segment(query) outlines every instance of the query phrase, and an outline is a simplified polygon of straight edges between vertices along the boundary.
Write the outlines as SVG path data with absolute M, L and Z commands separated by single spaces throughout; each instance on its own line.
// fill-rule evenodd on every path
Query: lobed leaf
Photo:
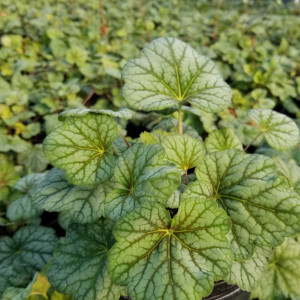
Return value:
M 47 273 L 48 278 L 52 286 L 59 292 L 73 295 L 75 300 L 103 300 L 108 299 L 110 300 L 119 299 L 121 293 L 124 292 L 124 288 L 116 285 L 111 281 L 107 273 L 107 253 L 114 241 L 111 231 L 113 225 L 111 221 L 102 219 L 95 223 L 85 225 L 71 224 L 67 231 L 65 240 L 59 242 L 49 266 Z
M 130 148 L 118 159 L 115 170 L 115 177 L 122 187 L 114 190 L 105 198 L 105 212 L 107 216 L 115 220 L 126 213 L 131 211 L 140 204 L 145 201 L 157 201 L 158 198 L 161 202 L 166 202 L 173 192 L 179 186 L 181 179 L 179 171 L 170 165 L 164 162 L 165 156 L 165 150 L 159 145 L 147 145 L 139 143 Z
M 205 153 L 205 149 L 202 141 L 185 134 L 170 135 L 165 137 L 162 142 L 162 146 L 165 148 L 166 154 L 166 158 L 167 160 L 176 164 L 177 168 L 184 171 L 195 167 L 201 163 L 204 157 Z
M 40 226 L 34 226 L 30 225 L 21 228 L 14 234 L 13 238 L 6 236 L 0 238 L 0 293 L 3 292 L 6 286 L 13 286 L 17 287 L 26 285 L 35 272 L 41 269 L 50 258 L 56 245 L 57 239 L 53 229 Z
M 14 189 L 20 192 L 20 196 L 15 200 L 9 204 L 6 215 L 11 221 L 15 221 L 26 220 L 39 216 L 42 212 L 42 210 L 36 208 L 33 204 L 33 199 L 35 192 L 36 188 L 44 178 L 46 174 L 44 173 L 42 174 L 34 173 L 23 177 L 14 185 Z
M 122 90 L 123 96 L 130 106 L 138 110 L 160 110 L 171 107 L 176 106 L 184 101 L 191 103 L 196 108 L 209 112 L 219 112 L 230 106 L 232 94 L 229 86 L 225 83 L 215 65 L 210 59 L 200 55 L 191 47 L 187 44 L 177 39 L 164 37 L 156 39 L 145 47 L 141 53 L 140 58 L 131 60 L 123 67 L 122 76 L 125 82 Z
M 231 246 L 225 236 L 230 228 L 230 223 L 226 215 L 213 201 L 191 198 L 181 202 L 178 212 L 172 220 L 164 206 L 156 202 L 145 202 L 134 211 L 122 217 L 116 224 L 114 228 L 114 235 L 117 241 L 109 252 L 109 273 L 114 281 L 122 285 L 127 285 L 129 297 L 137 300 L 142 299 L 200 299 L 210 293 L 216 280 L 221 278 L 229 271 L 231 264 Z
M 190 195 L 203 197 L 203 186 L 209 186 L 212 193 L 211 197 L 215 198 L 221 207 L 226 211 L 232 222 L 232 230 L 234 238 L 233 246 L 235 255 L 239 259 L 244 259 L 252 255 L 255 244 L 266 246 L 277 245 L 282 242 L 284 237 L 292 235 L 300 230 L 299 216 L 300 210 L 300 201 L 299 196 L 293 191 L 287 189 L 278 178 L 276 166 L 272 160 L 264 156 L 255 154 L 249 155 L 237 150 L 226 150 L 221 152 L 215 152 L 207 155 L 201 168 L 196 169 L 197 181 L 193 183 L 193 187 L 198 186 Z M 209 189 L 205 188 L 204 193 Z
M 36 207 L 50 211 L 67 212 L 72 219 L 74 221 L 78 223 L 88 223 L 93 222 L 104 216 L 104 198 L 111 189 L 109 183 L 99 184 L 96 186 L 83 186 L 85 187 L 75 186 L 67 181 L 64 171 L 53 168 L 47 175 L 45 179 L 40 183 L 33 199 L 33 201 Z
M 58 117 L 60 121 L 63 121 L 70 117 L 81 117 L 86 115 L 91 114 L 107 115 L 111 117 L 116 117 L 127 120 L 132 118 L 134 116 L 135 112 L 131 110 L 126 108 L 118 111 L 107 110 L 103 109 L 93 109 L 80 108 L 76 109 L 72 109 L 67 111 L 62 112 Z
M 291 149 L 299 143 L 299 130 L 295 122 L 291 119 L 285 115 L 268 109 L 253 109 L 249 111 L 249 117 L 255 122 L 259 125 L 261 131 L 264 135 L 269 145 L 274 148 L 280 150 L 287 150 Z
M 253 256 L 248 259 L 243 260 L 239 261 L 234 261 L 230 272 L 225 279 L 227 283 L 236 284 L 241 288 L 246 291 L 250 291 L 260 282 L 263 272 L 267 269 L 268 265 L 267 257 L 270 253 L 272 249 L 259 247 L 257 246 L 254 251 Z
M 276 247 L 273 253 L 269 259 L 268 267 L 260 279 L 258 284 L 253 291 L 252 295 L 262 300 L 285 299 L 292 298 L 290 299 L 297 300 L 300 296 L 300 288 L 299 284 L 300 276 L 300 244 L 291 238 L 287 238 L 282 245 Z
M 111 117 L 103 115 L 88 114 L 78 118 L 67 118 L 61 127 L 55 129 L 48 135 L 44 141 L 44 150 L 51 163 L 56 167 L 65 170 L 68 180 L 77 185 L 90 185 L 104 182 L 112 177 L 115 163 L 115 158 L 109 151 L 112 144 L 116 136 L 117 130 L 116 125 Z
M 215 130 L 211 131 L 205 141 L 205 145 L 207 153 L 213 153 L 211 152 L 221 151 L 229 149 L 234 149 L 243 150 L 243 148 L 242 144 L 232 128 L 223 128 L 219 130 Z

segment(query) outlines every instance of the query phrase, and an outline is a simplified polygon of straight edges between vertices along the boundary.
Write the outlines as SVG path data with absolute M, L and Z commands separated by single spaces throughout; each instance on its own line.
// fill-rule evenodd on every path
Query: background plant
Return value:
M 206 152 L 212 152 L 210 163 L 219 156 L 213 152 L 230 148 L 240 149 L 254 141 L 248 151 L 281 157 L 275 159 L 280 175 L 290 190 L 298 192 L 298 166 L 297 134 L 292 138 L 291 132 L 296 132 L 295 125 L 288 127 L 279 126 L 280 136 L 286 139 L 290 138 L 290 144 L 282 143 L 289 150 L 279 151 L 268 147 L 278 145 L 278 127 L 274 128 L 259 118 L 259 110 L 254 110 L 248 115 L 249 108 L 268 109 L 272 108 L 298 120 L 299 79 L 297 26 L 291 26 L 298 22 L 297 7 L 282 7 L 271 4 L 263 8 L 264 13 L 252 6 L 234 6 L 223 3 L 215 35 L 215 8 L 204 2 L 183 7 L 180 3 L 173 2 L 171 10 L 166 3 L 123 2 L 123 8 L 133 17 L 129 19 L 121 17 L 119 3 L 100 4 L 96 2 L 67 4 L 62 1 L 58 4 L 40 2 L 30 7 L 25 1 L 15 3 L 3 2 L 1 62 L 1 141 L 2 159 L 4 167 L 1 171 L 2 224 L 4 233 L 10 235 L 26 223 L 31 226 L 48 225 L 48 217 L 59 233 L 64 234 L 56 222 L 56 215 L 43 213 L 44 209 L 51 211 L 59 211 L 59 222 L 62 227 L 67 228 L 69 223 L 87 224 L 96 221 L 106 213 L 115 220 L 136 206 L 143 199 L 158 197 L 170 208 L 178 208 L 180 196 L 187 182 L 190 191 L 183 194 L 212 196 L 211 187 L 202 182 L 200 192 L 193 170 L 204 157 L 204 145 L 199 138 L 209 134 L 205 142 Z M 215 61 L 223 76 L 233 89 L 232 105 L 222 112 L 200 111 L 184 104 L 178 114 L 178 105 L 171 105 L 154 113 L 144 107 L 134 115 L 129 112 L 118 114 L 108 111 L 74 111 L 61 117 L 71 131 L 85 120 L 93 129 L 93 120 L 106 119 L 118 138 L 113 142 L 90 145 L 88 140 L 80 138 L 81 148 L 90 147 L 95 150 L 86 160 L 92 159 L 85 169 L 79 178 L 67 171 L 67 180 L 64 172 L 54 169 L 46 175 L 42 173 L 32 174 L 47 169 L 48 161 L 42 150 L 41 143 L 46 133 L 53 131 L 58 125 L 57 114 L 67 108 L 82 108 L 86 105 L 93 109 L 115 109 L 131 103 L 122 98 L 119 90 L 122 85 L 120 70 L 128 59 L 138 57 L 140 48 L 150 39 L 163 35 L 179 37 L 191 43 L 197 51 L 211 58 Z M 94 172 L 98 165 L 101 151 L 106 151 L 111 160 L 106 166 L 111 166 L 118 156 L 125 157 L 124 162 L 138 157 L 146 149 L 152 159 L 144 163 L 141 172 L 131 177 L 134 165 L 115 167 L 116 177 L 98 186 L 86 186 L 88 182 L 85 172 L 94 177 L 93 183 L 103 176 Z M 250 264 L 258 273 L 264 269 L 266 258 L 265 249 L 250 250 L 243 247 L 257 238 L 255 231 L 248 241 L 245 237 L 235 246 L 240 256 L 239 263 L 234 263 L 236 270 L 248 270 Z M 9 281 L 21 272 L 7 270 L 3 286 L 25 287 L 33 275 L 32 270 L 21 276 L 18 282 Z M 283 200 L 284 194 L 279 195 L 280 183 L 272 179 L 269 185 L 274 197 Z M 285 215 L 292 222 L 281 229 L 282 233 L 289 234 L 296 229 L 292 215 Z M 166 151 L 168 163 L 163 162 L 156 174 L 157 157 L 164 158 L 163 149 L 151 144 L 161 144 Z M 293 288 L 279 285 L 285 296 L 295 297 Z M 270 165 L 268 173 L 269 178 L 278 177 L 269 159 L 261 163 Z M 250 279 L 237 283 L 248 291 L 255 284 Z M 227 196 L 236 198 L 236 194 L 220 194 L 219 201 L 226 205 Z M 56 143 L 47 155 L 55 166 L 53 157 L 57 148 Z M 228 152 L 229 160 L 244 160 L 247 156 L 237 156 Z M 286 117 L 274 114 L 273 123 L 281 123 Z M 174 138 L 169 133 L 177 133 L 181 126 L 184 135 Z M 106 255 L 94 264 L 107 265 Z M 101 247 L 105 240 L 104 236 L 97 240 L 96 248 Z M 230 283 L 238 281 L 232 272 L 227 279 Z M 196 148 L 199 158 L 184 149 Z M 73 236 L 77 230 L 92 231 L 89 226 L 77 229 L 75 225 Z M 149 182 L 147 172 L 155 172 L 156 176 Z M 126 293 L 122 289 L 112 286 L 114 293 Z M 127 136 L 125 144 L 120 133 L 126 136 L 126 128 L 133 141 Z M 175 141 L 181 155 L 171 148 Z M 273 115 L 272 111 L 262 110 L 262 116 L 268 114 Z M 210 173 L 198 174 L 203 181 Z M 39 195 L 35 205 L 31 205 L 35 194 Z M 133 145 L 137 142 L 145 144 L 139 149 Z M 170 194 L 167 186 L 174 186 L 175 191 Z M 253 259 L 243 260 L 251 251 Z M 274 243 L 282 239 L 274 233 Z M 233 18 L 237 24 L 236 29 L 231 26 Z M 134 149 L 125 155 L 128 145 Z M 110 177 L 108 169 L 104 166 L 103 171 Z M 294 192 L 291 201 L 296 201 L 297 196 Z M 83 148 L 77 155 L 86 155 Z M 72 243 L 72 237 L 67 235 L 66 240 Z M 279 221 L 274 220 L 273 226 L 279 226 Z M 238 187 L 234 186 L 232 193 L 237 193 Z M 17 292 L 10 287 L 7 293 Z M 95 11 L 99 11 L 99 18 L 95 18 Z M 284 29 L 281 25 L 283 20 L 287 24 Z M 144 192 L 143 186 L 148 186 L 148 192 Z M 125 166 L 128 173 L 121 174 Z M 264 236 L 272 234 L 266 229 Z M 86 127 L 81 132 L 91 132 Z M 52 195 L 53 189 L 57 189 L 57 194 Z M 190 7 L 198 8 L 191 13 Z M 78 294 L 72 290 L 65 293 Z M 256 223 L 250 220 L 249 227 Z M 178 180 L 182 174 L 182 185 Z M 44 279 L 40 274 L 37 281 Z M 50 288 L 48 295 L 54 294 Z M 197 11 L 201 4 L 201 13 Z

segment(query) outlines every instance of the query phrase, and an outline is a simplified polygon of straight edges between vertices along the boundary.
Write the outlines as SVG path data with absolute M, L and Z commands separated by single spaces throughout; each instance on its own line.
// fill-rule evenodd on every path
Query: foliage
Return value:
M 299 109 L 297 105 L 300 94 L 299 51 L 300 29 L 297 7 L 269 4 L 262 7 L 225 2 L 218 14 L 210 1 L 115 1 L 68 1 L 64 0 L 14 1 L 3 0 L 1 4 L 0 93 L 0 220 L 2 236 L 0 240 L 0 298 L 5 299 L 97 299 L 118 299 L 122 295 L 135 299 L 201 299 L 211 293 L 215 281 L 222 280 L 238 285 L 263 300 L 300 297 L 298 266 L 300 246 L 296 235 L 300 232 L 300 202 Z

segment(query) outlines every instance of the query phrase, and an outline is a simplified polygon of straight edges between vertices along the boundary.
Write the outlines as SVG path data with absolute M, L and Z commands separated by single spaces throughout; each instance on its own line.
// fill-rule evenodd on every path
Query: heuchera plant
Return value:
M 118 299 L 122 294 L 136 300 L 153 299 L 201 299 L 211 293 L 215 281 L 222 280 L 239 285 L 244 290 L 251 291 L 267 267 L 272 248 L 282 243 L 285 237 L 294 235 L 300 231 L 300 210 L 299 181 L 294 182 L 288 168 L 284 171 L 279 162 L 263 155 L 246 153 L 251 143 L 245 149 L 231 127 L 212 131 L 204 142 L 197 132 L 182 122 L 183 111 L 188 111 L 195 114 L 221 112 L 231 106 L 232 91 L 224 81 L 214 63 L 180 40 L 169 38 L 158 38 L 143 49 L 139 58 L 130 61 L 123 67 L 123 96 L 132 110 L 126 108 L 117 112 L 107 110 L 79 109 L 64 112 L 59 116 L 63 124 L 48 135 L 44 142 L 44 150 L 54 168 L 41 178 L 32 201 L 37 209 L 62 212 L 71 220 L 65 238 L 58 242 L 54 255 L 47 268 L 47 275 L 52 286 L 59 292 L 72 295 L 75 300 Z M 249 119 L 257 131 L 256 139 L 265 138 L 270 146 L 280 150 L 291 149 L 299 142 L 299 130 L 295 123 L 286 116 L 268 109 L 254 109 L 249 112 Z M 177 112 L 178 120 L 166 119 L 162 125 L 158 124 L 153 131 L 143 133 L 136 139 L 127 138 L 119 119 L 131 119 L 136 111 L 155 111 L 159 113 Z M 295 291 L 287 286 L 285 293 L 292 296 Z

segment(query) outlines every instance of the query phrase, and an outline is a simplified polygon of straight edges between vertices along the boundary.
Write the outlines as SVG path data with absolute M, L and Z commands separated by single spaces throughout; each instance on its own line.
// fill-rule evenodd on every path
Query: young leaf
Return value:
M 171 162 L 175 163 L 180 170 L 185 171 L 191 168 L 195 167 L 201 163 L 203 159 L 205 154 L 205 150 L 203 142 L 188 135 L 184 134 L 169 135 L 162 140 L 162 145 L 165 149 L 166 153 L 166 159 Z
M 39 226 L 28 226 L 20 228 L 14 235 L 13 238 L 6 236 L 0 238 L 0 274 L 0 288 L 11 285 L 16 287 L 25 285 L 33 274 L 38 270 L 40 270 L 50 258 L 56 245 L 57 239 L 53 229 Z
M 277 156 L 272 158 L 275 162 L 277 166 L 279 174 L 283 177 L 287 184 L 289 188 L 293 190 L 299 194 L 300 196 L 300 167 L 298 166 L 294 163 L 290 162 L 286 163 L 281 159 Z
M 116 124 L 110 116 L 89 114 L 79 118 L 68 118 L 61 127 L 55 129 L 47 137 L 44 142 L 44 150 L 51 163 L 56 167 L 61 169 L 65 169 L 67 178 L 73 183 L 79 185 L 85 185 L 101 183 L 111 178 L 113 174 L 115 159 L 109 150 L 116 136 L 117 132 Z
M 191 47 L 185 43 L 177 39 L 164 37 L 156 39 L 145 47 L 141 53 L 140 58 L 131 60 L 123 67 L 122 74 L 125 84 L 123 87 L 123 96 L 130 106 L 138 110 L 160 110 L 171 107 L 176 106 L 186 100 L 195 107 L 208 112 L 219 112 L 230 106 L 232 94 L 229 86 L 225 83 L 215 65 L 212 61 L 205 57 L 200 55 Z
M 33 199 L 34 204 L 39 208 L 49 211 L 67 211 L 69 216 L 77 223 L 89 223 L 97 220 L 104 215 L 104 199 L 110 189 L 108 183 L 100 184 L 96 186 L 85 186 L 83 187 L 75 186 L 67 181 L 64 171 L 53 168 L 47 175 L 45 179 L 39 184 L 38 188 L 35 192 L 35 196 Z
M 46 174 L 41 174 L 36 173 L 30 174 L 22 178 L 14 185 L 14 189 L 20 192 L 21 194 L 16 200 L 9 204 L 7 211 L 7 217 L 12 221 L 27 220 L 36 217 L 40 215 L 42 211 L 35 208 L 32 202 L 33 197 L 35 193 L 35 189 L 44 178 Z
M 300 277 L 300 244 L 291 238 L 287 238 L 282 245 L 276 247 L 269 261 L 268 269 L 264 273 L 260 279 L 258 284 L 253 291 L 252 296 L 263 300 L 284 299 L 299 299 L 300 295 L 300 287 L 299 283 Z
M 299 197 L 295 192 L 285 189 L 281 180 L 277 179 L 277 168 L 272 160 L 261 155 L 252 154 L 248 155 L 241 151 L 232 149 L 219 152 L 215 152 L 207 155 L 201 168 L 195 170 L 198 180 L 194 185 L 198 184 L 201 196 L 201 187 L 202 183 L 210 185 L 213 192 L 213 196 L 219 204 L 226 211 L 232 222 L 232 230 L 234 237 L 234 241 L 233 245 L 235 254 L 238 259 L 244 259 L 248 257 L 252 254 L 255 244 L 265 246 L 276 245 L 280 244 L 285 236 L 289 236 L 296 233 L 300 228 L 300 204 Z M 195 196 L 198 195 L 196 190 Z
M 160 201 L 165 202 L 179 185 L 181 180 L 179 171 L 164 162 L 165 154 L 164 149 L 159 145 L 149 145 L 149 146 L 139 143 L 133 146 L 129 149 L 118 159 L 115 170 L 115 177 L 122 186 L 122 188 L 116 189 L 109 194 L 105 200 L 105 212 L 107 216 L 115 220 L 127 212 L 132 211 L 133 209 L 144 201 Z
M 214 281 L 221 278 L 229 271 L 231 264 L 231 247 L 225 236 L 230 228 L 230 223 L 226 215 L 213 201 L 191 198 L 181 202 L 178 212 L 172 220 L 164 206 L 156 202 L 145 202 L 134 211 L 122 217 L 116 224 L 113 232 L 117 242 L 109 252 L 109 273 L 114 281 L 122 285 L 127 285 L 129 297 L 137 300 L 148 299 L 201 299 L 212 291 Z
M 78 109 L 74 109 L 62 112 L 58 117 L 60 121 L 63 121 L 70 117 L 80 117 L 84 116 L 88 114 L 94 114 L 107 115 L 112 117 L 116 117 L 127 120 L 132 118 L 135 113 L 135 112 L 131 110 L 126 108 L 118 111 L 107 110 L 101 109 L 88 109 L 80 108 Z
M 265 270 L 267 269 L 268 264 L 267 257 L 272 250 L 268 248 L 256 247 L 253 256 L 248 259 L 240 261 L 234 261 L 230 272 L 225 279 L 227 283 L 236 284 L 241 288 L 246 291 L 251 291 L 254 287 L 261 280 L 260 278 Z
M 153 131 L 152 132 L 156 130 L 162 130 L 168 132 L 174 133 L 178 133 L 178 120 L 173 118 L 169 118 L 169 119 L 164 120 L 157 125 L 153 127 Z M 202 140 L 197 131 L 192 127 L 184 123 L 183 124 L 183 132 L 188 135 L 195 138 Z
M 232 128 L 223 128 L 219 130 L 215 130 L 209 133 L 209 134 L 205 141 L 205 145 L 207 153 L 213 153 L 211 152 L 221 151 L 229 149 L 236 149 L 243 150 L 243 148 L 242 144 Z
M 111 232 L 112 228 L 112 221 L 102 219 L 96 223 L 85 225 L 71 224 L 67 231 L 65 240 L 58 243 L 54 256 L 50 263 L 47 273 L 48 278 L 52 286 L 58 291 L 65 294 L 72 294 L 75 300 L 92 300 L 119 299 L 121 293 L 124 293 L 124 289 L 112 283 L 107 272 L 107 253 L 109 249 L 114 242 L 114 239 Z
M 249 111 L 249 117 L 255 122 L 259 125 L 261 131 L 264 135 L 269 145 L 274 148 L 280 150 L 288 150 L 296 146 L 299 142 L 299 130 L 295 122 L 285 115 L 268 109 L 253 109 Z

